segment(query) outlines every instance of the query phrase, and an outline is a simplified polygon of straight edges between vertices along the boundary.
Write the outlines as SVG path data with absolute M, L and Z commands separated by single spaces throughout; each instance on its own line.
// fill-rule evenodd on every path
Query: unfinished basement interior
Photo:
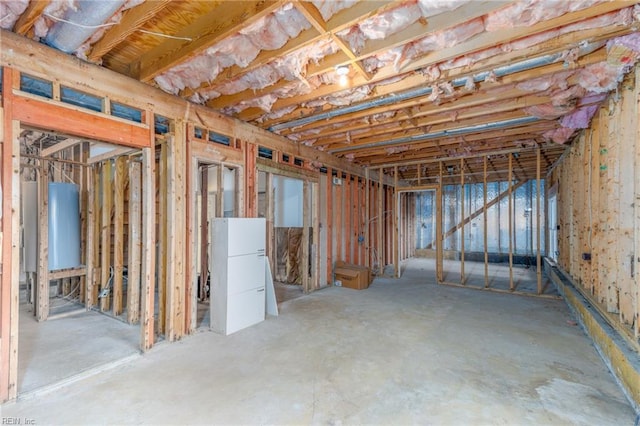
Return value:
M 0 416 L 3 424 L 520 424 L 639 425 L 640 413 L 640 2 L 621 0 L 238 0 L 8 0 L 0 2 L 0 193 Z

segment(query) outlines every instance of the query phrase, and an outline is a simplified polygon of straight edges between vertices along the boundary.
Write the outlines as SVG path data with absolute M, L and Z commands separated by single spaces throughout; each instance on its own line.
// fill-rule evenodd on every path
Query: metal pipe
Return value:
M 443 137 L 457 136 L 472 133 L 478 131 L 496 130 L 502 128 L 528 124 L 540 121 L 539 118 L 531 116 L 532 117 L 526 117 L 476 125 L 431 133 L 398 138 L 381 142 L 375 142 L 354 146 L 349 146 L 326 151 L 331 154 L 361 149 L 393 145 L 421 141 Z
M 422 87 L 405 92 L 380 98 L 367 102 L 335 109 L 322 113 L 274 125 L 267 129 L 273 132 L 294 127 L 306 125 L 315 122 L 329 119 L 355 112 L 359 112 L 370 108 L 384 106 L 417 97 L 429 95 L 433 92 L 431 87 Z M 512 64 L 495 68 L 493 72 L 496 77 L 501 77 L 547 65 L 560 61 L 563 56 L 563 52 L 560 52 L 535 58 L 525 60 Z M 603 46 L 602 42 L 584 44 L 580 46 L 579 56 L 583 56 L 596 50 Z M 484 71 L 472 76 L 474 82 L 482 82 L 486 80 L 492 72 Z M 452 87 L 463 87 L 466 83 L 468 77 L 461 77 L 451 81 Z

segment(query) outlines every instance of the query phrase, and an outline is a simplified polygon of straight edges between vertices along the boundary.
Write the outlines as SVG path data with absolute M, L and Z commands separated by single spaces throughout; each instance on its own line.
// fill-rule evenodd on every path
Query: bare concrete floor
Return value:
M 635 414 L 583 331 L 575 323 L 564 302 L 440 286 L 424 280 L 428 260 L 409 261 L 403 280 L 377 278 L 367 290 L 360 291 L 334 287 L 280 304 L 280 316 L 226 337 L 204 331 L 174 344 L 160 344 L 144 356 L 120 367 L 72 384 L 54 393 L 2 406 L 2 416 L 33 420 L 38 424 L 461 424 L 522 424 L 633 425 Z
M 59 382 L 77 377 L 97 369 L 103 369 L 126 358 L 139 354 L 140 331 L 138 326 L 132 326 L 97 312 L 87 311 L 80 305 L 71 306 L 67 316 L 57 318 L 53 317 L 47 321 L 38 323 L 33 316 L 32 305 L 24 303 L 20 307 L 19 329 L 18 390 L 20 394 L 28 394 L 50 386 Z

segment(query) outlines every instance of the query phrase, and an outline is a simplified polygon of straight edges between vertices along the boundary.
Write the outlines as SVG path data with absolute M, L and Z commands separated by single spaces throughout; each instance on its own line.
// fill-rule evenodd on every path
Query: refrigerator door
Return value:
M 231 297 L 236 294 L 245 292 L 249 290 L 264 287 L 265 283 L 265 258 L 264 254 L 253 253 L 248 255 L 229 257 L 227 261 L 228 285 L 227 294 Z
M 226 331 L 227 335 L 263 321 L 265 318 L 265 288 L 263 287 L 233 295 L 229 298 L 228 305 Z
M 227 218 L 228 224 L 228 256 L 235 256 L 253 253 L 260 253 L 264 254 L 266 243 L 266 220 L 263 218 Z

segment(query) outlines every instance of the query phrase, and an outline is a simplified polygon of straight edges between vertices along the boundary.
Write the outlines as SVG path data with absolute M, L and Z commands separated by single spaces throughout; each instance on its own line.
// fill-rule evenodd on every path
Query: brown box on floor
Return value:
M 368 288 L 371 280 L 371 274 L 369 268 L 362 266 L 350 264 L 340 261 L 335 262 L 335 268 L 334 272 L 336 281 L 341 281 L 343 287 L 345 287 L 360 290 Z

